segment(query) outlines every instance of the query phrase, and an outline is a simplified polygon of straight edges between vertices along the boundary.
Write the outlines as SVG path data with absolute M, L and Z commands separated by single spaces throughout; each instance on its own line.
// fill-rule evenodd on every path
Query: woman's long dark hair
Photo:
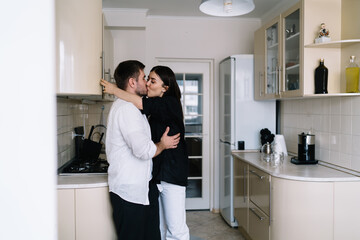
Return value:
M 153 67 L 150 72 L 155 72 L 160 78 L 163 81 L 164 85 L 168 87 L 167 91 L 165 92 L 163 96 L 172 96 L 176 98 L 181 106 L 181 92 L 176 80 L 176 77 L 174 73 L 169 67 L 165 66 L 158 65 L 158 66 Z M 183 115 L 182 106 L 181 108 L 181 113 L 183 117 Z

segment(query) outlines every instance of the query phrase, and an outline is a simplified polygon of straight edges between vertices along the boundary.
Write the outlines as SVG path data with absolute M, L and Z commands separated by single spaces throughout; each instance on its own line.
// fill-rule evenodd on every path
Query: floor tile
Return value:
M 190 230 L 190 235 L 192 236 L 191 240 L 245 240 L 238 229 L 230 227 L 218 213 L 213 213 L 209 211 L 187 211 L 187 224 Z

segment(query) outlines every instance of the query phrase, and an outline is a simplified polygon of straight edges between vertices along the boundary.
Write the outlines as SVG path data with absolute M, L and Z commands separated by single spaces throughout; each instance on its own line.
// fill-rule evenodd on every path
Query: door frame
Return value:
M 159 57 L 155 57 L 155 65 L 171 62 L 178 63 L 203 63 L 208 64 L 209 68 L 209 98 L 207 99 L 209 103 L 209 206 L 211 211 L 214 210 L 214 200 L 216 191 L 215 186 L 216 188 L 215 180 L 216 176 L 215 169 L 215 126 L 215 112 L 216 104 L 215 100 L 216 96 L 215 91 L 214 65 L 214 59 L 198 58 L 175 58 Z

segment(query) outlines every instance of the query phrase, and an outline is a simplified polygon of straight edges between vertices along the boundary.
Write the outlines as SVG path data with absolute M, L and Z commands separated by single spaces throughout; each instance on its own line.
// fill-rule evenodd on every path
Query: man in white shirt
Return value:
M 175 148 L 179 140 L 179 134 L 174 136 L 167 136 L 168 128 L 163 135 L 160 142 L 155 144 L 151 140 L 151 134 L 149 125 L 146 116 L 131 103 L 120 99 L 116 99 L 111 108 L 108 119 L 106 143 L 106 149 L 107 159 L 109 163 L 108 175 L 108 179 L 111 203 L 113 208 L 113 217 L 116 231 L 119 239 L 124 240 L 160 240 L 158 198 L 159 193 L 155 182 L 151 182 L 152 176 L 152 158 L 161 153 L 164 149 L 171 148 Z M 147 95 L 146 82 L 144 71 L 145 67 L 140 61 L 130 60 L 119 64 L 115 71 L 114 76 L 118 87 L 128 92 L 142 96 Z

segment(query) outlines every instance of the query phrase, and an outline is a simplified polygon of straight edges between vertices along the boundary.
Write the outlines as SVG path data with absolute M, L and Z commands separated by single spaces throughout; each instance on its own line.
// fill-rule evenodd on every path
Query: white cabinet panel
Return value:
M 110 202 L 109 196 L 109 192 L 108 188 L 100 188 L 76 189 L 76 240 L 90 240 L 105 239 L 107 240 L 116 239 L 116 236 L 113 223 L 112 217 L 112 208 Z
M 334 194 L 334 239 L 337 240 L 345 239 L 348 240 L 356 240 L 360 239 L 360 225 L 359 221 L 360 211 L 360 182 L 339 182 L 335 183 Z
M 57 84 L 57 95 L 101 95 L 102 93 L 99 83 L 101 75 L 102 34 L 102 0 L 56 0 L 56 30 Z
M 58 239 L 61 240 L 116 240 L 116 234 L 112 218 L 112 209 L 109 197 L 109 192 L 108 187 L 100 187 L 98 188 L 70 189 L 60 189 L 57 191 L 58 195 Z
M 306 182 L 289 180 L 272 177 L 271 202 L 271 239 L 311 240 L 328 239 L 333 239 L 333 219 L 334 215 L 333 204 L 333 182 Z
M 58 239 L 61 240 L 75 240 L 75 190 L 73 189 L 62 189 L 57 191 L 58 197 L 57 195 L 58 201 Z

